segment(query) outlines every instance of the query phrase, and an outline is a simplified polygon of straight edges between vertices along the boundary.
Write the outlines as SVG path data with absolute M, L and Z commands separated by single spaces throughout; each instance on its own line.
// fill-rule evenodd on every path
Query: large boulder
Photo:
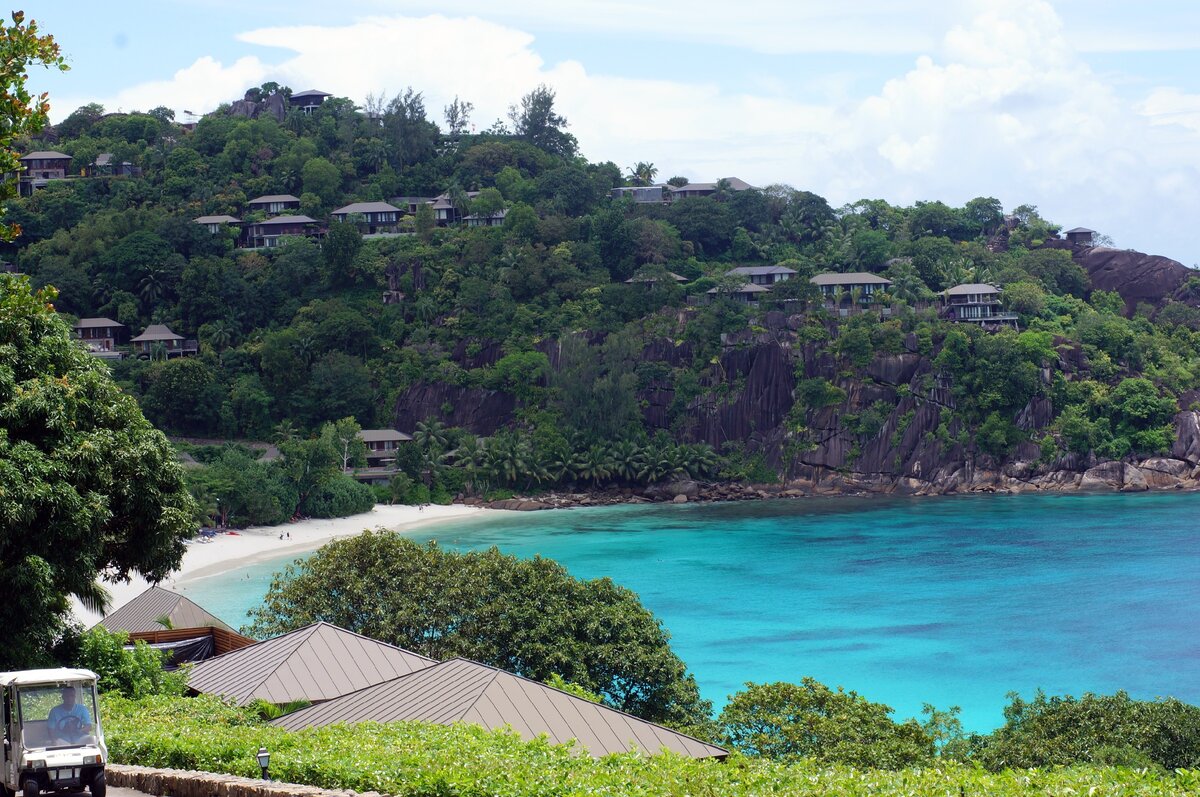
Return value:
M 1171 454 L 1173 458 L 1185 461 L 1193 465 L 1200 464 L 1200 413 L 1189 410 L 1177 414 L 1175 418 L 1175 441 L 1172 447 Z
M 1119 490 L 1124 486 L 1124 470 L 1123 463 L 1116 461 L 1107 461 L 1099 464 L 1087 470 L 1083 475 L 1079 485 L 1080 489 L 1098 489 Z

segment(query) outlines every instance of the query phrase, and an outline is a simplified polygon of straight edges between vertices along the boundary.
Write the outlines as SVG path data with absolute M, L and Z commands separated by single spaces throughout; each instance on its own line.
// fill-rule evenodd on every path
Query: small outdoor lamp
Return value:
M 270 758 L 270 754 L 266 747 L 260 747 L 256 755 L 258 763 L 262 771 L 262 779 L 269 780 L 269 774 L 268 770 Z

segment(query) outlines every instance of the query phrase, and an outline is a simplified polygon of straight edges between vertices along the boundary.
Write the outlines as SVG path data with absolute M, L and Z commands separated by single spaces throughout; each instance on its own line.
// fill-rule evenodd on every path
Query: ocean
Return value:
M 703 695 L 719 706 L 746 682 L 797 681 L 806 675 L 894 707 L 896 719 L 919 715 L 924 704 L 961 707 L 964 727 L 983 733 L 1001 724 L 1008 691 L 1030 697 L 1038 687 L 1052 694 L 1126 691 L 1138 698 L 1168 696 L 1200 704 L 1200 495 L 1124 494 L 802 499 L 702 505 L 632 505 L 490 516 L 414 531 L 411 536 L 462 550 L 493 546 L 522 557 L 540 555 L 558 560 L 579 578 L 607 577 L 634 590 L 672 633 L 672 646 L 696 676 Z M 260 600 L 284 560 L 260 563 L 183 586 L 183 592 L 236 627 Z

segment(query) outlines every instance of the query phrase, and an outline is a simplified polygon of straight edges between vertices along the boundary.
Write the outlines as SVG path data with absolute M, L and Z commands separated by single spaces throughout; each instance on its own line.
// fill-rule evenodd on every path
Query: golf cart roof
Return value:
M 50 684 L 65 682 L 94 681 L 99 677 L 93 672 L 87 669 L 53 668 L 0 673 L 0 687 L 14 685 L 27 685 Z

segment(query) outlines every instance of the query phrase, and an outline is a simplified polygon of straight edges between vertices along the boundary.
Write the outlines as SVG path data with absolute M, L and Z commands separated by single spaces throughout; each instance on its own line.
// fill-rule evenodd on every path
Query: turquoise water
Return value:
M 900 718 L 919 715 L 923 703 L 962 706 L 965 727 L 983 732 L 1001 724 L 1007 691 L 1081 694 L 1125 689 L 1136 697 L 1170 696 L 1200 704 L 1200 541 L 1196 521 L 1200 496 L 1184 494 L 1104 495 L 1080 496 L 991 496 L 909 499 L 817 499 L 710 505 L 644 505 L 533 513 L 468 521 L 412 535 L 462 549 L 492 546 L 523 557 L 538 554 L 558 560 L 579 577 L 609 576 L 634 590 L 672 632 L 674 648 L 696 676 L 703 694 L 719 705 L 746 681 L 798 680 L 807 675 L 893 706 Z M 235 626 L 261 598 L 279 562 L 269 562 L 191 584 L 186 593 Z

